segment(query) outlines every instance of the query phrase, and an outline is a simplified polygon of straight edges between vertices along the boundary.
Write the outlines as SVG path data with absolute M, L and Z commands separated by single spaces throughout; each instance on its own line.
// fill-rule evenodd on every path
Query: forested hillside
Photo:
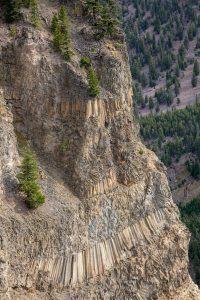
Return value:
M 189 1 L 167 0 L 123 0 L 123 17 L 129 53 L 134 90 L 134 97 L 135 111 L 139 118 L 141 126 L 141 135 L 145 142 L 160 158 L 168 168 L 168 173 L 172 189 L 175 190 L 181 188 L 182 192 L 175 195 L 175 200 L 179 202 L 183 194 L 186 187 L 192 183 L 199 180 L 200 167 L 199 158 L 199 147 L 200 142 L 199 133 L 199 106 L 198 102 L 200 98 L 200 69 L 199 65 L 200 59 L 200 4 L 198 0 Z M 196 186 L 192 189 L 196 191 L 191 197 L 191 199 L 197 196 L 200 189 Z
M 170 166 L 173 160 L 174 159 L 179 160 L 182 155 L 186 153 L 191 152 L 195 154 L 198 160 L 200 160 L 200 138 L 199 134 L 200 122 L 200 103 L 197 102 L 194 106 L 190 106 L 183 110 L 175 110 L 170 112 L 158 114 L 140 118 L 141 134 L 144 139 L 150 146 L 153 151 L 161 158 L 165 165 Z M 192 173 L 198 179 L 200 169 L 198 167 L 198 172 Z
M 135 83 L 135 99 L 140 113 L 146 114 L 153 110 L 159 112 L 160 110 L 165 111 L 171 106 L 184 107 L 189 104 L 195 102 L 196 96 L 200 95 L 199 74 L 200 40 L 199 34 L 200 20 L 199 10 L 200 5 L 198 0 L 188 0 L 184 1 L 174 0 L 123 0 L 124 5 L 123 9 L 124 21 L 124 26 L 126 34 L 129 51 L 132 75 Z
M 187 226 L 192 234 L 189 251 L 189 256 L 191 263 L 191 272 L 195 280 L 200 287 L 200 253 L 199 249 L 200 243 L 200 222 L 199 218 L 200 212 L 200 197 L 198 197 L 194 199 L 190 203 L 184 206 L 180 206 L 180 209 L 182 220 Z
M 200 188 L 200 68 L 200 2 L 196 0 L 123 0 L 123 17 L 129 53 L 134 89 L 135 112 L 139 119 L 141 136 L 146 145 L 155 152 L 166 166 L 169 181 L 175 202 L 179 203 L 182 220 L 187 226 L 192 234 L 189 252 L 191 267 L 191 273 L 198 285 L 200 285 L 200 256 L 199 252 L 200 242 L 199 236 Z

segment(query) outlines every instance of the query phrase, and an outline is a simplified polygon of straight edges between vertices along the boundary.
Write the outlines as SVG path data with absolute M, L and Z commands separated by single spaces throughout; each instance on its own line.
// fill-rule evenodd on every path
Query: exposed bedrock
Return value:
M 179 300 L 200 299 L 196 286 L 192 283 L 188 274 L 187 255 L 189 234 L 180 221 L 178 211 L 172 200 L 165 174 L 164 168 L 155 155 L 143 146 L 138 136 L 138 126 L 133 117 L 131 80 L 126 50 L 122 39 L 120 47 L 106 40 L 99 55 L 99 45 L 90 35 L 90 29 L 83 34 L 82 29 L 85 25 L 80 21 L 72 25 L 72 36 L 78 50 L 70 63 L 65 62 L 52 46 L 49 33 L 41 31 L 34 31 L 29 28 L 21 29 L 20 35 L 2 47 L 0 59 L 1 72 L 0 77 L 1 98 L 0 103 L 0 270 L 0 299 L 34 300 L 101 299 L 132 299 L 139 300 L 168 299 Z M 16 136 L 30 141 L 32 147 L 37 153 L 41 169 L 41 184 L 47 202 L 37 210 L 29 211 L 25 207 L 23 197 L 17 192 L 15 176 L 19 159 Z M 101 94 L 92 100 L 88 95 L 88 84 L 86 70 L 80 68 L 80 58 L 84 55 L 90 55 L 100 80 Z

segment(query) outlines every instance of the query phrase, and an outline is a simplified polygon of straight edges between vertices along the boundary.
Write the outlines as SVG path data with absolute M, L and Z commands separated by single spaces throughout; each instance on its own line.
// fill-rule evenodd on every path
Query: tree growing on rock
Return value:
M 16 0 L 6 0 L 8 1 L 3 1 L 3 4 L 5 4 L 5 18 L 6 22 L 10 23 L 11 22 L 12 22 L 18 19 L 20 15 L 20 2 Z
M 55 47 L 59 50 L 60 50 L 66 60 L 70 60 L 70 59 L 72 55 L 71 45 L 70 28 L 67 11 L 64 5 L 62 5 L 59 10 L 58 14 L 54 15 L 52 21 L 52 25 L 51 25 L 53 36 L 53 42 Z
M 25 202 L 28 208 L 33 209 L 35 209 L 42 205 L 45 201 L 45 198 L 40 189 L 39 182 L 38 184 L 39 179 L 38 164 L 35 156 L 30 149 L 31 148 L 25 148 L 23 156 L 23 160 L 20 166 L 20 171 L 17 177 L 19 181 L 20 190 L 26 197 Z
M 30 0 L 29 4 L 31 9 L 31 20 L 34 26 L 38 28 L 39 26 L 40 28 L 40 21 L 38 8 L 38 4 L 37 0 Z
M 89 92 L 90 96 L 95 97 L 99 95 L 100 91 L 99 86 L 99 82 L 97 76 L 93 67 L 91 66 L 89 69 L 88 74 L 89 90 Z

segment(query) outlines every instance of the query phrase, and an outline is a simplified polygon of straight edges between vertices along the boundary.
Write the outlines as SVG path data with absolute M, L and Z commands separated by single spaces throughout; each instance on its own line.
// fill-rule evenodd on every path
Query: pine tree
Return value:
M 68 18 L 67 11 L 64 5 L 62 5 L 59 12 L 59 19 L 61 23 L 61 31 L 63 36 L 61 48 L 62 51 L 66 60 L 68 60 L 70 59 L 72 54 L 71 47 L 70 29 L 69 22 Z
M 151 111 L 154 107 L 154 103 L 152 97 L 150 97 L 149 100 L 149 108 Z
M 16 0 L 8 0 L 6 1 L 5 2 L 5 16 L 6 22 L 12 22 L 18 19 L 20 15 L 20 2 Z
M 187 50 L 189 47 L 189 41 L 187 35 L 184 40 L 184 45 Z
M 53 42 L 55 47 L 62 52 L 63 55 L 66 60 L 70 60 L 70 59 L 72 55 L 71 44 L 70 29 L 67 11 L 64 5 L 63 4 L 60 8 L 58 15 L 54 15 L 52 21 L 51 27 L 53 35 Z
M 55 24 L 53 25 L 55 26 L 53 30 L 54 30 L 53 41 L 53 43 L 56 49 L 57 48 L 59 50 L 60 50 L 62 43 L 62 39 L 63 39 L 61 31 L 61 26 L 59 22 L 58 22 Z
M 197 38 L 196 49 L 200 49 L 200 38 Z
M 199 64 L 197 60 L 195 60 L 193 68 L 193 72 L 195 76 L 198 76 L 200 72 L 199 68 Z
M 58 16 L 56 15 L 54 15 L 52 19 L 51 28 L 52 32 L 54 33 L 56 30 L 58 23 Z
M 88 76 L 89 88 L 89 92 L 90 96 L 95 97 L 98 95 L 99 95 L 100 91 L 99 86 L 99 82 L 97 78 L 96 74 L 93 67 L 90 67 L 89 69 Z
M 177 63 L 175 70 L 175 74 L 177 78 L 180 76 L 180 69 L 178 64 Z
M 33 24 L 35 27 L 39 27 L 40 25 L 40 21 L 38 8 L 38 4 L 37 0 L 30 0 L 31 16 L 31 20 Z
M 102 8 L 99 2 L 99 0 L 87 0 L 83 1 L 83 14 L 88 17 L 91 17 L 92 22 L 94 23 Z
M 147 76 L 146 77 L 145 73 L 142 73 L 140 80 L 141 80 L 142 87 L 146 87 L 148 83 Z
M 109 9 L 109 4 L 102 6 L 101 12 L 98 19 L 96 20 L 95 27 L 97 30 L 96 34 L 95 35 L 96 39 L 99 40 L 105 37 L 106 36 L 114 37 L 117 34 L 118 30 L 119 21 L 118 20 L 115 16 L 112 15 L 112 12 L 110 8 Z
M 141 77 L 140 73 L 141 67 L 138 59 L 135 59 L 132 67 L 132 73 L 133 79 L 138 79 L 140 82 L 140 75 Z
M 176 79 L 174 88 L 175 94 L 177 97 L 179 95 L 180 91 L 180 81 L 179 83 L 178 79 Z
M 24 152 L 24 157 L 22 163 L 20 167 L 20 172 L 17 176 L 18 179 L 20 184 L 20 190 L 26 195 L 26 199 L 25 202 L 28 208 L 34 208 L 34 209 L 40 206 L 45 202 L 45 198 L 43 194 L 41 192 L 40 187 L 38 183 L 39 178 L 38 167 L 38 163 L 37 163 L 35 155 L 33 154 L 29 148 L 26 148 Z
M 197 78 L 193 72 L 192 81 L 191 79 L 192 87 L 196 87 L 197 85 Z
M 157 80 L 158 79 L 158 75 L 155 64 L 152 58 L 151 57 L 149 64 L 149 73 L 152 80 Z

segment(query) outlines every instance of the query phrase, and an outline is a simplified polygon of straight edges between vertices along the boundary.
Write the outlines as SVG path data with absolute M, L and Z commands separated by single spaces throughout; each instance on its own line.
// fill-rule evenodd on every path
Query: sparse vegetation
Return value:
M 72 50 L 71 46 L 70 27 L 68 17 L 67 10 L 64 5 L 61 5 L 59 12 L 55 15 L 53 16 L 52 23 L 51 27 L 53 35 L 53 41 L 55 48 L 59 50 L 63 54 L 64 58 L 68 61 L 70 60 L 73 53 Z
M 152 95 L 152 89 L 145 90 L 145 94 L 154 98 L 154 110 L 159 110 L 158 107 L 166 104 L 169 106 L 176 105 L 175 98 L 179 96 L 183 87 L 182 82 L 185 82 L 184 75 L 191 71 L 186 69 L 192 61 L 195 61 L 193 74 L 190 78 L 191 82 L 191 92 L 193 87 L 197 87 L 199 71 L 198 60 L 198 53 L 194 48 L 199 49 L 200 45 L 198 30 L 200 26 L 199 7 L 198 1 L 158 0 L 124 0 L 123 12 L 124 16 L 124 26 L 126 34 L 128 46 L 132 76 L 134 80 L 139 86 L 142 95 L 146 87 L 155 88 L 155 92 L 161 88 L 165 91 L 165 94 L 169 94 L 169 100 L 159 102 L 155 94 Z M 149 113 L 152 106 L 152 101 L 148 106 L 144 105 L 144 100 L 141 96 L 137 105 L 138 109 L 149 108 Z M 196 43 L 191 42 L 196 39 Z
M 183 154 L 191 152 L 195 154 L 199 164 L 200 158 L 200 139 L 199 135 L 200 119 L 200 103 L 196 102 L 195 106 L 190 106 L 185 109 L 179 110 L 175 110 L 170 112 L 157 114 L 158 115 L 150 115 L 146 117 L 140 117 L 141 134 L 146 144 L 161 158 L 164 163 L 168 166 L 172 163 L 172 159 L 179 159 Z M 195 174 L 195 172 L 191 170 L 192 173 Z M 151 141 L 150 143 L 147 141 Z
M 66 141 L 65 141 L 59 145 L 59 150 L 60 154 L 63 154 L 67 151 L 69 147 L 69 143 Z

